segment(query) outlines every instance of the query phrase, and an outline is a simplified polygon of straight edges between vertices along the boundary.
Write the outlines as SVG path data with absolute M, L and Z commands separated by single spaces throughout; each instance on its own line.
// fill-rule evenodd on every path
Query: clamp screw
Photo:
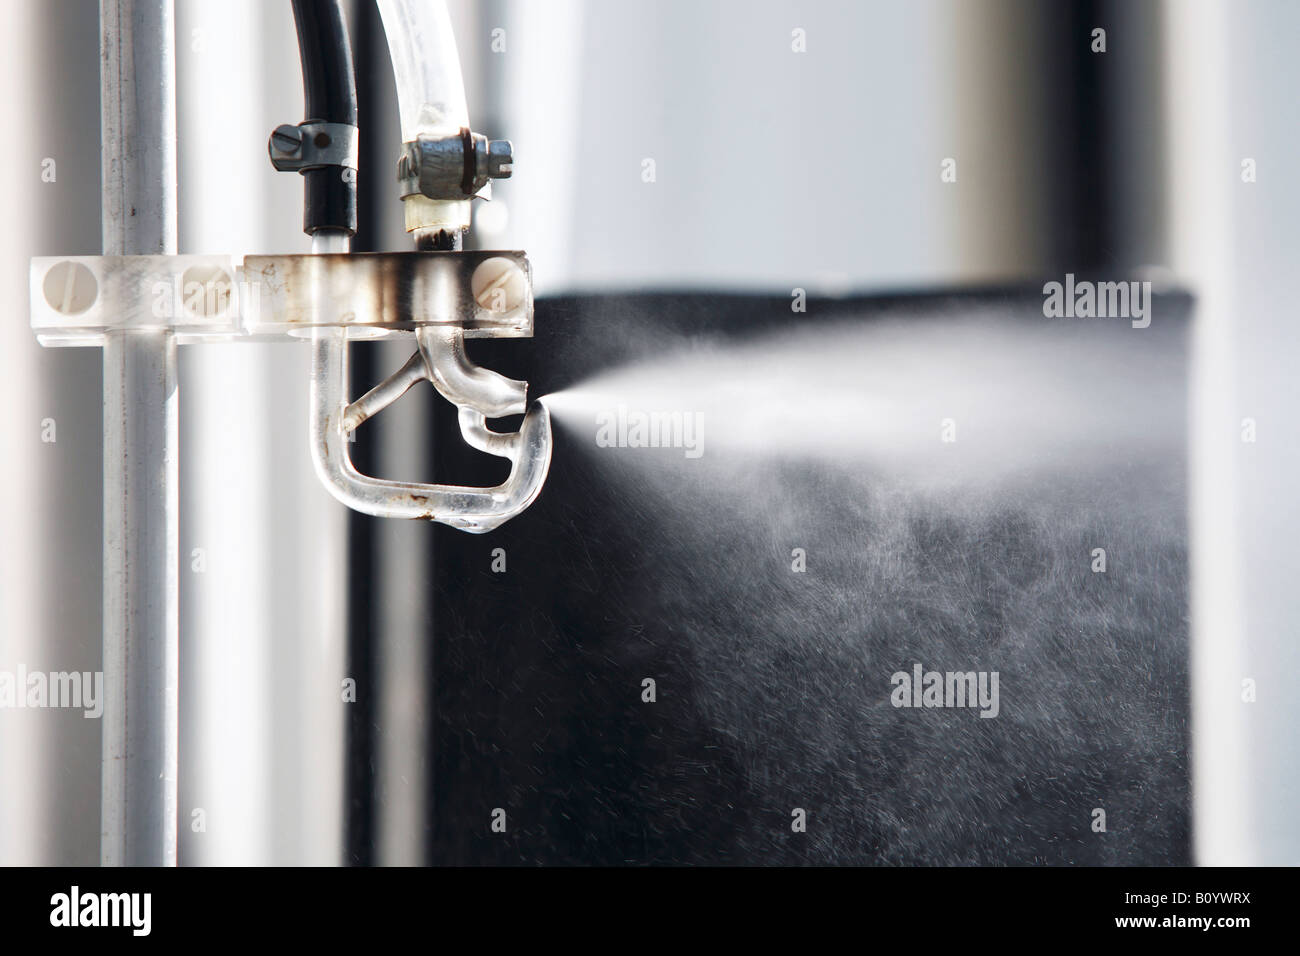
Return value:
M 303 144 L 303 131 L 299 126 L 285 124 L 277 127 L 272 133 L 271 140 L 276 152 L 286 157 L 293 157 L 301 151 Z
M 491 140 L 488 145 L 487 176 L 492 179 L 502 179 L 511 177 L 513 167 L 512 144 L 507 140 Z

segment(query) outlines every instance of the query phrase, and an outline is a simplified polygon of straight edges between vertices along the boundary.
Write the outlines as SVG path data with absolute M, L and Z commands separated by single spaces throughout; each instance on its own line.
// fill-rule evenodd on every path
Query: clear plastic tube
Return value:
M 482 413 L 468 406 L 459 410 L 462 432 L 473 447 L 511 460 L 510 477 L 500 485 L 488 487 L 437 485 L 379 479 L 359 473 L 350 460 L 346 427 L 348 360 L 346 329 L 339 327 L 319 327 L 312 329 L 312 378 L 310 392 L 310 437 L 313 466 L 319 478 L 335 498 L 352 509 L 378 517 L 431 519 L 474 534 L 489 531 L 526 509 L 537 498 L 546 479 L 551 457 L 552 435 L 549 411 L 537 401 L 529 408 L 518 433 L 498 433 L 488 430 Z
M 444 0 L 377 0 L 392 60 L 399 106 L 402 143 L 414 142 L 420 134 L 454 132 L 470 126 L 461 67 L 449 13 Z M 406 231 L 415 233 L 425 230 L 464 230 L 470 225 L 471 207 L 468 201 L 432 200 L 418 194 L 405 197 L 404 214 Z
M 445 0 L 377 0 L 393 64 L 399 105 L 401 132 L 404 143 L 414 141 L 420 133 L 454 130 L 469 126 L 468 110 L 459 56 Z

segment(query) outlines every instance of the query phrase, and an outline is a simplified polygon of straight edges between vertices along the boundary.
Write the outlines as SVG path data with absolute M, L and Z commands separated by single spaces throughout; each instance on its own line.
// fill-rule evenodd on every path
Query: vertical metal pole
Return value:
M 105 865 L 176 865 L 178 720 L 178 402 L 175 341 L 172 332 L 121 331 L 108 334 L 103 352 L 104 615 L 103 622 L 103 664 L 106 697 L 102 733 L 101 862 Z M 174 25 L 173 0 L 101 0 L 102 228 L 104 255 L 175 254 L 177 245 Z

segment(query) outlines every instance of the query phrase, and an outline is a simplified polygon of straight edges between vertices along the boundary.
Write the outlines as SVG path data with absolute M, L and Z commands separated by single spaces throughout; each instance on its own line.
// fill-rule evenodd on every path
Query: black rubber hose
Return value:
M 292 0 L 303 78 L 306 120 L 358 126 L 357 97 L 352 53 L 342 0 Z M 353 235 L 357 227 L 356 172 L 341 166 L 328 166 L 304 171 L 304 231 L 310 235 L 321 229 L 342 229 Z

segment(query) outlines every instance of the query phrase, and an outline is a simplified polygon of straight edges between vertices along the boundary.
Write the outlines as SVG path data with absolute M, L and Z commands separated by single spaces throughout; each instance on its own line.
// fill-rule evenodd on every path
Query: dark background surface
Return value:
M 550 476 L 537 503 L 493 533 L 477 537 L 430 524 L 426 537 L 433 556 L 430 696 L 413 702 L 433 724 L 432 797 L 422 835 L 427 861 L 442 864 L 860 863 L 1169 864 L 1188 862 L 1186 496 L 1182 425 L 1172 440 L 1118 441 L 1087 461 L 1046 461 L 1027 479 L 979 489 L 956 480 L 937 491 L 892 473 L 771 452 L 730 464 L 715 446 L 699 463 L 665 452 L 594 448 L 592 431 L 557 426 Z M 1014 328 L 1042 322 L 1042 293 L 1035 289 L 810 301 L 807 315 L 792 315 L 788 299 L 709 295 L 586 296 L 538 302 L 535 340 L 469 343 L 479 364 L 530 381 L 530 396 L 544 396 L 604 369 L 694 344 L 750 340 L 778 326 L 817 332 L 817 322 L 873 323 L 883 316 L 961 322 L 974 311 L 995 311 Z M 384 798 L 369 772 L 383 727 L 365 677 L 375 649 L 367 582 L 359 573 L 352 591 L 353 672 L 363 690 L 350 729 L 349 855 L 368 863 Z M 1083 340 L 1137 342 L 1122 376 L 1151 384 L 1151 396 L 1182 395 L 1189 300 L 1175 294 L 1158 300 L 1159 321 L 1139 334 L 1115 323 L 1090 325 Z M 888 676 L 915 661 L 937 670 L 999 670 L 1003 711 L 998 719 L 979 719 L 975 710 L 894 710 Z M 503 480 L 507 464 L 464 447 L 450 406 L 439 400 L 434 462 L 424 480 L 489 484 Z M 354 460 L 366 471 L 368 441 L 382 441 L 382 414 L 359 433 Z M 367 568 L 367 517 L 355 517 L 353 568 Z M 1108 573 L 1091 573 L 1090 550 L 1101 541 L 1108 550 Z M 808 573 L 791 573 L 792 547 L 808 549 Z M 1078 328 L 1062 326 L 1061 348 L 1079 348 Z M 641 680 L 657 681 L 658 702 L 642 703 Z M 490 571 L 494 548 L 507 551 L 507 573 Z M 790 831 L 795 807 L 808 813 L 807 833 Z M 1097 806 L 1107 810 L 1107 833 L 1089 829 Z M 507 833 L 489 828 L 494 808 L 506 809 Z M 1024 402 L 1032 407 L 1034 377 L 1026 369 Z M 1081 379 L 1081 396 L 1100 387 Z

